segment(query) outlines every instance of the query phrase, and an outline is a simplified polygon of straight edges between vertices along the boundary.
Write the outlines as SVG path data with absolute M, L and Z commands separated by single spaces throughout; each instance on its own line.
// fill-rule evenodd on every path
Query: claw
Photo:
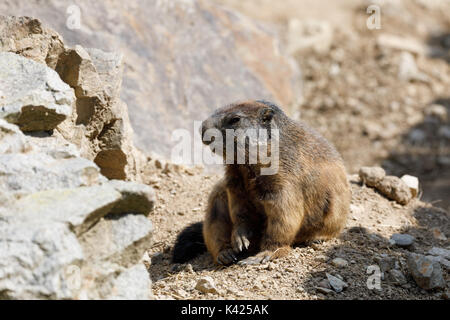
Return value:
M 225 249 L 220 252 L 217 258 L 217 260 L 220 264 L 227 265 L 231 264 L 232 262 L 236 262 L 237 260 L 237 259 L 232 250 L 233 249 Z
M 250 243 L 250 241 L 246 238 L 244 238 L 243 241 L 244 246 L 246 250 L 248 250 Z

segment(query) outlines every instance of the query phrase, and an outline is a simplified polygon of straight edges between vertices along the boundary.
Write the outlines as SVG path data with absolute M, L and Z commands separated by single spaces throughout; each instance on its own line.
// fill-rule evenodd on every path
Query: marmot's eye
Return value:
M 231 125 L 235 124 L 240 121 L 240 118 L 238 117 L 233 117 L 228 120 L 228 124 Z

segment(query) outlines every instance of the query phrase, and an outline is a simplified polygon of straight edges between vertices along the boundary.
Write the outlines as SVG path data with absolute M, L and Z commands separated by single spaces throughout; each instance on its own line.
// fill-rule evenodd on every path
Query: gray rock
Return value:
M 33 153 L 17 154 L 0 154 L 0 188 L 4 191 L 23 196 L 35 192 L 53 189 L 64 188 L 72 188 L 80 186 L 90 186 L 106 180 L 100 173 L 98 166 L 91 161 L 81 158 L 56 159 L 45 153 Z
M 147 215 L 153 210 L 156 198 L 154 190 L 149 186 L 141 183 L 117 180 L 112 180 L 107 183 L 123 195 L 111 211 L 111 213 L 135 213 Z
M 450 270 L 450 260 L 448 260 L 441 256 L 436 256 L 428 255 L 426 257 L 433 261 L 435 261 L 439 262 L 444 269 L 449 270 Z
M 450 250 L 442 248 L 436 247 L 434 247 L 428 251 L 428 254 L 435 256 L 442 256 L 443 258 L 450 259 Z
M 381 271 L 384 273 L 385 273 L 390 270 L 396 268 L 397 263 L 397 259 L 386 254 L 381 254 L 380 257 L 376 257 L 375 260 L 379 266 Z
M 450 126 L 441 126 L 438 131 L 438 135 L 441 137 L 445 139 L 450 139 Z
M 11 123 L 17 124 L 22 131 L 43 131 L 53 129 L 67 117 L 71 115 L 72 111 L 72 105 L 76 99 L 72 89 L 60 79 L 57 73 L 53 70 L 44 65 L 18 55 L 13 53 L 0 52 L 0 117 Z
M 424 142 L 427 137 L 426 132 L 421 129 L 416 128 L 411 130 L 408 135 L 408 138 L 412 144 L 420 144 Z
M 331 287 L 330 283 L 328 279 L 323 279 L 317 284 L 319 285 L 315 287 L 317 291 L 321 293 L 328 294 L 334 292 Z
M 393 234 L 390 239 L 389 242 L 391 244 L 406 248 L 411 246 L 414 243 L 415 239 L 414 237 L 408 234 Z
M 359 171 L 359 175 L 362 182 L 371 187 L 375 187 L 385 176 L 386 175 L 384 169 L 380 167 L 361 167 Z
M 12 153 L 21 152 L 25 152 L 31 149 L 31 145 L 27 142 L 26 138 L 16 125 L 11 124 L 0 118 L 0 154 Z
M 119 215 L 113 215 L 109 214 L 102 219 L 94 226 L 80 237 L 80 241 L 87 260 L 89 261 L 106 260 L 127 267 L 136 263 L 141 259 L 146 250 L 151 244 L 151 238 L 153 230 L 152 224 L 148 218 L 142 215 L 129 214 Z
M 412 275 L 417 285 L 423 289 L 428 290 L 445 287 L 445 281 L 442 273 L 442 269 L 439 263 L 428 258 L 422 255 L 414 254 L 409 254 L 407 258 L 407 264 L 409 271 Z
M 331 275 L 328 273 L 326 273 L 326 275 L 331 287 L 332 287 L 335 292 L 339 293 L 343 291 L 344 289 L 348 287 L 347 283 L 335 276 Z
M 54 159 L 80 158 L 81 156 L 80 152 L 77 146 L 67 141 L 60 136 L 55 134 L 43 136 L 35 134 L 38 132 L 29 133 L 26 137 L 29 144 L 31 144 L 36 153 L 40 153 L 45 154 Z
M 127 268 L 108 261 L 96 262 L 87 261 L 81 269 L 82 285 L 75 294 L 75 299 L 104 300 L 116 300 L 120 299 L 125 300 L 143 300 L 151 298 L 151 280 L 148 272 L 142 263 L 135 264 Z
M 391 283 L 397 285 L 403 285 L 407 283 L 407 280 L 403 273 L 399 270 L 395 269 L 393 269 L 387 272 L 387 280 Z
M 108 213 L 121 196 L 116 190 L 107 185 L 101 185 L 97 186 L 82 187 L 70 189 L 56 189 L 37 192 L 22 198 L 17 202 L 17 209 L 16 216 L 29 221 L 37 220 L 46 221 L 55 221 L 67 223 L 74 232 L 79 235 L 87 230 L 102 217 Z
M 326 288 L 327 289 L 331 289 L 331 287 L 330 283 L 328 279 L 323 279 L 318 283 L 318 287 Z
M 333 290 L 318 286 L 314 288 L 319 292 L 324 294 L 328 294 L 334 292 Z
M 77 288 L 71 285 L 70 278 L 66 271 L 69 266 L 77 266 L 83 258 L 82 250 L 75 236 L 64 223 L 43 221 L 38 219 L 28 221 L 11 217 L 7 219 L 0 219 L 0 299 L 69 299 L 73 297 Z
M 147 300 L 151 298 L 151 281 L 150 276 L 148 272 L 143 264 L 138 264 L 127 269 L 120 273 L 118 277 L 113 281 L 112 285 L 112 289 L 110 290 L 110 294 L 105 297 L 106 299 L 117 300 Z

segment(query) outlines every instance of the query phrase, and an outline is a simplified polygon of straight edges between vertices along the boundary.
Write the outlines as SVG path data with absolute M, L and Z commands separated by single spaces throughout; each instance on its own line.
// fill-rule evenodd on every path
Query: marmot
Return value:
M 315 240 L 328 239 L 337 236 L 345 226 L 351 197 L 351 193 L 342 159 L 334 147 L 318 133 L 303 123 L 292 120 L 278 107 L 273 103 L 258 100 L 236 103 L 219 109 L 202 123 L 202 133 L 211 128 L 219 130 L 225 138 L 227 129 L 264 129 L 277 128 L 279 133 L 279 148 L 278 171 L 270 175 L 261 175 L 261 163 L 252 164 L 248 161 L 248 153 L 245 164 L 225 164 L 225 177 L 216 184 L 210 195 L 204 222 L 194 223 L 182 231 L 177 238 L 173 252 L 173 262 L 178 263 L 186 262 L 207 249 L 216 263 L 226 265 L 236 262 L 243 264 L 262 263 L 272 259 L 286 255 L 294 244 L 305 243 Z M 273 138 L 269 133 L 268 143 L 271 144 Z M 222 156 L 227 156 L 224 149 Z M 203 141 L 207 145 L 212 143 Z

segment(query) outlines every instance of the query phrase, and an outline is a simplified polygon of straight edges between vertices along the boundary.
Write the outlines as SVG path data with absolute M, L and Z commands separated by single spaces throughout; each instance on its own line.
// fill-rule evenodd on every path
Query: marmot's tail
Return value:
M 203 222 L 197 222 L 186 227 L 178 236 L 176 240 L 173 252 L 172 263 L 184 263 L 195 257 L 200 254 L 206 251 L 206 248 L 203 236 L 202 230 L 203 226 Z

